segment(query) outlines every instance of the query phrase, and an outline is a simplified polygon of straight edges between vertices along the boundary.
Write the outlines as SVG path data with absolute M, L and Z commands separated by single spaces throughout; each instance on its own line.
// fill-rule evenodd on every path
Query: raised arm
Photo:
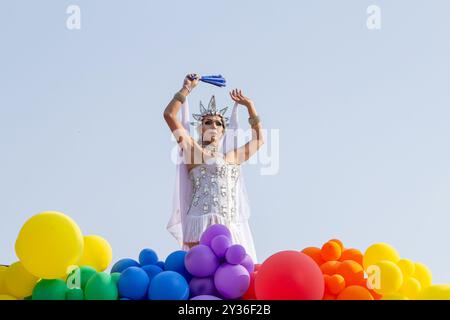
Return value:
M 241 164 L 248 160 L 251 156 L 255 154 L 264 143 L 261 124 L 258 120 L 251 126 L 252 132 L 252 139 L 242 146 L 231 151 L 226 155 L 228 160 L 234 162 L 232 163 Z M 237 103 L 246 107 L 248 111 L 249 117 L 250 119 L 254 119 L 258 116 L 254 105 L 253 101 L 243 95 L 241 90 L 234 89 L 230 94 L 231 98 Z
M 173 97 L 165 109 L 163 114 L 165 120 L 176 139 L 177 142 L 182 149 L 184 149 L 189 146 L 192 146 L 193 140 L 180 121 L 179 121 L 177 116 L 179 111 L 182 104 L 180 100 Z M 183 87 L 179 92 L 180 98 L 187 97 L 192 89 L 198 84 L 200 76 L 197 74 L 187 74 L 184 80 Z

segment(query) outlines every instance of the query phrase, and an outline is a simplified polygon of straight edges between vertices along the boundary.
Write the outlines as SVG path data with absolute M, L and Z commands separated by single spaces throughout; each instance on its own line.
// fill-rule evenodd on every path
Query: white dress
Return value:
M 233 244 L 242 244 L 246 249 L 247 253 L 251 256 L 253 260 L 256 260 L 253 241 L 249 242 L 246 238 L 242 228 L 248 228 L 248 224 L 244 223 L 238 219 L 236 202 L 236 183 L 240 173 L 240 165 L 227 163 L 222 156 L 216 156 L 193 168 L 189 173 L 189 178 L 192 183 L 192 196 L 189 208 L 184 222 L 183 231 L 184 242 L 198 242 L 203 232 L 210 226 L 217 223 L 227 226 L 231 232 Z

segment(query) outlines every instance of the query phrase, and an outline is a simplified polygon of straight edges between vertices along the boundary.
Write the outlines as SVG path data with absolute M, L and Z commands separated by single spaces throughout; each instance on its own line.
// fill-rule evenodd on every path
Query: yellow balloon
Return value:
M 398 292 L 404 295 L 410 299 L 417 299 L 417 298 L 420 293 L 422 289 L 420 282 L 416 279 L 412 277 L 410 277 L 405 279 L 402 286 Z
M 396 292 L 394 293 L 392 293 L 384 295 L 383 296 L 381 299 L 382 300 L 410 300 L 405 296 L 400 293 Z
M 107 269 L 110 264 L 112 260 L 112 249 L 109 243 L 103 238 L 99 236 L 95 235 L 84 236 L 84 250 L 82 256 L 77 264 L 77 265 L 82 266 L 86 265 L 95 268 L 98 272 L 102 272 Z
M 18 299 L 10 295 L 4 294 L 0 294 L 0 301 L 3 300 L 18 300 Z
M 5 285 L 8 293 L 18 298 L 23 299 L 23 298 L 31 295 L 38 278 L 28 272 L 23 266 L 21 262 L 16 262 L 11 265 L 5 272 Z
M 4 278 L 5 280 L 5 271 L 9 268 L 5 266 L 0 266 L 0 295 L 8 293 L 6 288 Z
M 390 294 L 398 291 L 403 283 L 403 275 L 400 269 L 394 262 L 386 260 L 382 260 L 374 265 L 377 271 L 375 276 L 379 275 L 378 276 L 378 281 L 375 281 L 374 291 L 381 295 Z
M 432 284 L 432 274 L 428 267 L 421 263 L 417 262 L 415 264 L 415 271 L 413 276 L 421 283 L 422 288 L 426 288 Z
M 411 277 L 414 275 L 415 269 L 415 263 L 412 261 L 408 259 L 400 259 L 397 263 L 397 264 L 400 268 L 402 271 L 404 277 L 406 278 Z
M 386 243 L 378 243 L 370 246 L 365 252 L 363 257 L 363 261 L 364 269 L 367 270 L 369 266 L 374 265 L 378 262 L 383 260 L 387 260 L 396 263 L 401 259 L 397 251 L 390 245 Z
M 432 285 L 423 289 L 419 295 L 418 299 L 423 300 L 450 300 L 450 285 Z
M 75 222 L 69 217 L 59 212 L 49 211 L 37 214 L 29 219 L 23 226 L 16 241 L 15 248 L 16 253 L 23 265 L 29 272 L 38 277 L 45 279 L 57 279 L 65 276 L 68 267 L 77 263 L 83 251 L 83 237 L 81 231 Z

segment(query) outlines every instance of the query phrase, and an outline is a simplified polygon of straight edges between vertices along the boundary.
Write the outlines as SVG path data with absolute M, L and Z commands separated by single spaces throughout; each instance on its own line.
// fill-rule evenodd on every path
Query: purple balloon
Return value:
M 217 269 L 219 265 L 219 260 L 209 246 L 199 244 L 195 246 L 186 253 L 185 260 L 185 266 L 188 272 L 196 277 L 208 277 L 213 275 Z
M 245 258 L 244 259 L 240 264 L 246 268 L 249 272 L 250 273 L 252 273 L 254 270 L 254 263 L 250 255 L 246 254 Z
M 231 242 L 232 238 L 231 233 L 229 230 L 225 225 L 219 224 L 213 224 L 205 230 L 201 236 L 200 240 L 200 244 L 210 246 L 212 239 L 219 235 L 224 235 L 230 239 Z
M 227 249 L 225 256 L 228 263 L 233 264 L 239 264 L 243 261 L 246 256 L 246 252 L 245 248 L 242 245 L 236 244 L 231 246 Z
M 227 299 L 236 299 L 242 297 L 248 289 L 250 284 L 250 275 L 246 268 L 241 265 L 235 265 L 224 263 L 218 269 L 215 274 L 214 279 L 215 285 L 220 295 Z
M 208 277 L 204 278 L 192 278 L 189 284 L 190 292 L 191 296 L 208 295 L 218 295 L 218 293 L 215 287 L 214 282 L 214 278 L 212 277 Z
M 189 300 L 223 300 L 215 296 L 211 295 L 201 295 L 194 297 Z
M 210 247 L 219 259 L 225 257 L 225 254 L 227 250 L 231 245 L 231 241 L 227 236 L 223 235 L 218 235 L 212 239 Z

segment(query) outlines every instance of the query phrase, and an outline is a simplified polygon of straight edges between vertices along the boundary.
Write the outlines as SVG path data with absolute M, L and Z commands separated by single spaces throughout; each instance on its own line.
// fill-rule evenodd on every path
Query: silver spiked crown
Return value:
M 229 123 L 229 118 L 224 116 L 226 111 L 227 111 L 228 107 L 218 110 L 217 109 L 214 95 L 212 95 L 207 108 L 204 107 L 201 101 L 200 102 L 200 113 L 196 113 L 192 114 L 193 118 L 197 121 L 190 122 L 191 125 L 197 125 L 201 123 L 203 119 L 203 117 L 210 115 L 217 115 L 221 116 L 227 127 Z

